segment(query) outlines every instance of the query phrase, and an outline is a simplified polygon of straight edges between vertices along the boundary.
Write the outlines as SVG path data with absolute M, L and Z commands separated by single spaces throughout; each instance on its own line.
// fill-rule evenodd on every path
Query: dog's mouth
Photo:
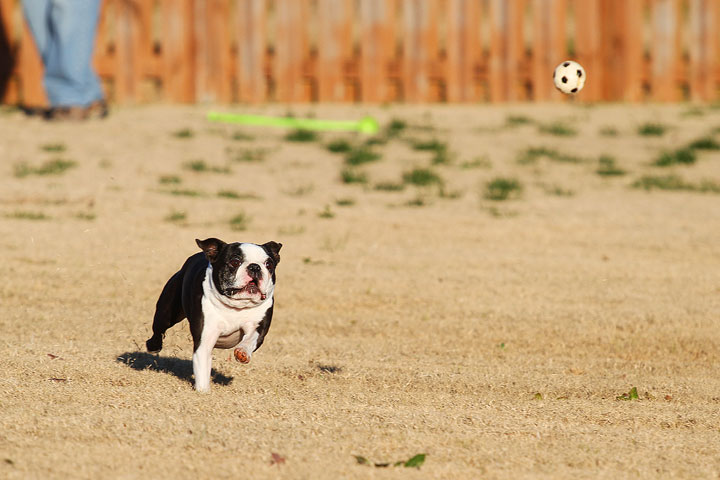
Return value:
M 261 300 L 265 300 L 266 295 L 261 292 L 258 284 L 256 280 L 251 280 L 244 286 L 240 288 L 230 288 L 226 289 L 226 295 L 232 297 L 239 294 L 244 293 L 251 296 L 260 295 Z

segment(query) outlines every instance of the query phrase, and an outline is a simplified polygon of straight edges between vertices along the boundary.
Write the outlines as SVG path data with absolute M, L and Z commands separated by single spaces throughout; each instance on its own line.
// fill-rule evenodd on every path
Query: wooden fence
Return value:
M 575 59 L 585 66 L 589 78 L 581 97 L 588 101 L 640 101 L 717 100 L 720 86 L 720 0 L 104 0 L 94 61 L 110 99 L 116 102 L 373 102 L 465 102 L 548 101 L 562 98 L 552 87 L 551 70 L 564 59 Z M 42 67 L 17 0 L 0 0 L 0 99 L 7 103 L 46 104 L 41 81 Z

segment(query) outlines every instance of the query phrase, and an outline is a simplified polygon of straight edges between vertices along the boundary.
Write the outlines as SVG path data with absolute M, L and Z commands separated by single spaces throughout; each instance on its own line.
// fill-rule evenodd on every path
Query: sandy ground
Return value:
M 496 107 L 263 107 L 252 112 L 343 119 L 372 114 L 384 125 L 399 118 L 409 125 L 397 138 L 373 147 L 383 158 L 357 168 L 368 177 L 366 185 L 342 183 L 343 155 L 329 152 L 324 146 L 335 138 L 363 139 L 334 134 L 306 144 L 283 140 L 284 131 L 211 124 L 204 120 L 205 108 L 158 106 L 115 109 L 107 120 L 81 124 L 50 124 L 7 110 L 0 113 L 0 249 L 4 274 L 0 279 L 0 478 L 619 478 L 719 478 L 720 467 L 720 194 L 691 191 L 648 191 L 630 187 L 641 175 L 677 175 L 689 182 L 720 181 L 720 151 L 699 151 L 694 165 L 662 168 L 650 165 L 663 149 L 676 148 L 712 131 L 720 142 L 720 110 L 704 106 L 516 106 Z M 156 300 L 165 281 L 196 248 L 194 239 L 214 236 L 230 241 L 282 241 L 274 321 L 265 343 L 248 366 L 231 361 L 228 350 L 215 350 L 212 392 L 204 395 L 192 391 L 191 343 L 186 321 L 169 332 L 160 355 L 144 353 Z M 430 168 L 444 180 L 442 188 L 407 185 L 402 191 L 376 190 L 377 183 L 399 182 L 414 167 Z M 484 198 L 485 184 L 497 176 L 515 179 L 524 187 L 520 195 L 502 202 Z M 451 161 L 432 166 L 432 153 L 410 149 L 411 139 L 447 141 Z M 546 147 L 580 158 L 576 163 L 543 158 L 526 165 L 516 159 L 528 147 Z M 359 465 L 356 455 L 378 463 L 402 461 L 426 453 L 421 469 Z M 596 171 L 600 154 L 612 155 L 626 175 L 600 176 Z M 573 137 L 542 133 L 538 125 L 561 121 L 579 130 Z M 43 174 L 36 169 L 59 157 L 76 163 L 63 173 Z M 641 136 L 636 129 L 647 121 L 670 127 L 663 136 Z M 220 171 L 193 172 L 186 163 L 199 160 Z M 234 230 L 230 219 L 243 214 L 245 231 Z M 178 176 L 180 184 L 161 183 L 165 176 Z M 218 197 L 221 190 L 232 190 L 239 198 Z M 258 154 L 260 161 L 232 160 Z M 638 398 L 623 400 L 635 386 Z M 239 130 L 252 139 L 232 139 Z

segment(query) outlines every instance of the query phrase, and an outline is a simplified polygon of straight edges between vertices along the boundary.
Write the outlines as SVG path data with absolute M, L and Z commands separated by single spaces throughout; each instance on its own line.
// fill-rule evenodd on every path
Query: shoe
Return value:
M 72 106 L 64 106 L 62 107 L 51 107 L 45 114 L 44 119 L 48 121 L 80 121 L 88 118 L 86 107 Z
M 52 107 L 44 113 L 44 118 L 49 121 L 79 121 L 91 119 L 99 119 L 107 117 L 108 113 L 108 108 L 106 100 L 102 99 L 93 102 L 84 107 L 76 106 L 66 106 Z
M 103 99 L 92 102 L 92 103 L 86 107 L 87 117 L 89 119 L 93 119 L 97 118 L 99 119 L 106 118 L 109 112 L 107 102 Z

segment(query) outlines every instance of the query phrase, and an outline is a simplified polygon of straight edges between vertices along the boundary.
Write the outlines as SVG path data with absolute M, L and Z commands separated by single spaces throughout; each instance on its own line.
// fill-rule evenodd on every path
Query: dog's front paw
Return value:
M 234 353 L 234 354 L 236 361 L 246 364 L 250 362 L 250 356 L 246 351 L 245 349 L 241 348 L 235 348 Z

